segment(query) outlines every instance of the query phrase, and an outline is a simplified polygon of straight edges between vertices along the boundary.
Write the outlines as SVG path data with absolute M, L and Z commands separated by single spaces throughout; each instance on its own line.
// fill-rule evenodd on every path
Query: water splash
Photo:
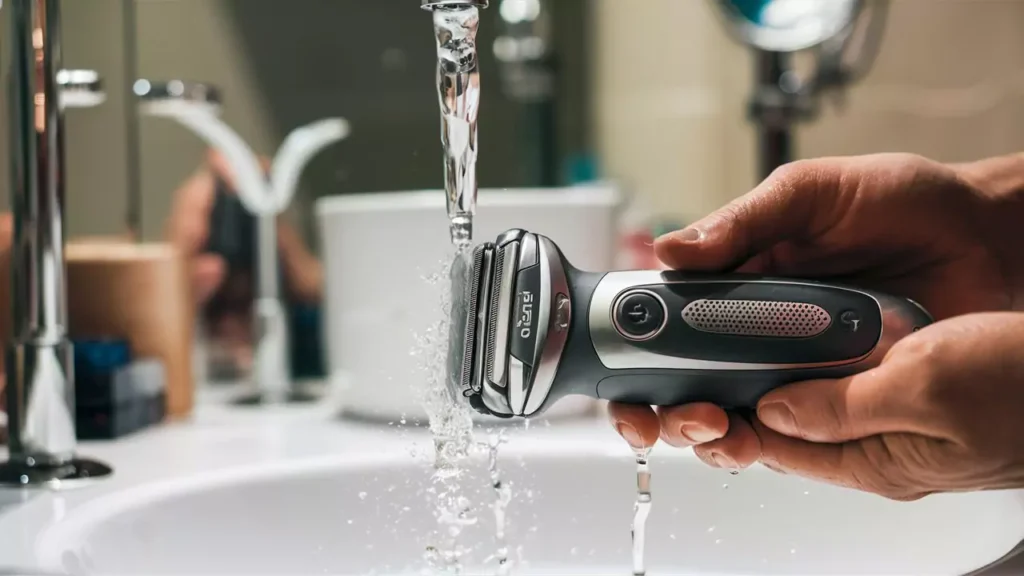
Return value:
M 472 441 L 472 417 L 468 405 L 453 397 L 448 365 L 450 319 L 452 311 L 464 310 L 467 304 L 459 290 L 453 293 L 448 282 L 449 275 L 463 269 L 467 256 L 462 249 L 451 254 L 447 260 L 440 263 L 439 269 L 424 279 L 430 286 L 440 286 L 439 319 L 419 335 L 413 354 L 418 357 L 425 385 L 417 388 L 420 403 L 427 415 L 429 428 L 433 438 L 432 487 L 428 492 L 431 497 L 438 528 L 424 554 L 424 558 L 433 570 L 451 574 L 462 574 L 462 561 L 468 550 L 458 542 L 463 528 L 476 522 L 470 501 L 463 494 L 461 478 Z
M 650 512 L 652 501 L 650 487 L 651 474 L 648 460 L 650 449 L 644 449 L 636 452 L 637 476 L 637 497 L 634 509 L 634 515 L 632 527 L 632 542 L 633 572 L 634 576 L 644 576 L 646 573 L 644 557 L 645 544 L 646 522 Z
M 497 550 L 494 556 L 498 563 L 497 576 L 506 576 L 510 574 L 511 566 L 509 562 L 509 551 L 506 539 L 506 511 L 512 497 L 511 487 L 502 480 L 498 463 L 499 446 L 505 442 L 503 432 L 490 437 L 488 442 L 489 466 L 490 480 L 495 493 L 495 500 L 493 507 L 495 518 L 495 537 Z

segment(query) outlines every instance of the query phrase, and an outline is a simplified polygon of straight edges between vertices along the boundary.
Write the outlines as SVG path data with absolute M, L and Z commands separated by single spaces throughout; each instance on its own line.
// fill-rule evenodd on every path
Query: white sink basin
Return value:
M 75 508 L 34 541 L 41 564 L 77 574 L 131 575 L 324 574 L 418 574 L 426 566 L 422 556 L 436 529 L 427 466 L 403 452 L 356 458 L 350 456 L 229 471 L 182 481 L 146 485 L 100 497 Z M 734 476 L 704 467 L 691 454 L 663 448 L 652 455 L 654 509 L 649 519 L 647 559 L 650 575 L 842 574 L 847 575 L 961 575 L 1001 558 L 1024 538 L 1024 509 L 1020 495 L 1011 492 L 931 497 L 915 503 L 901 503 L 781 476 L 759 468 Z M 622 442 L 515 441 L 503 449 L 501 463 L 515 495 L 509 510 L 508 544 L 523 551 L 513 574 L 630 574 L 630 525 L 635 489 L 634 463 Z M 463 531 L 463 543 L 473 548 L 463 574 L 495 574 L 495 565 L 484 560 L 495 551 L 491 493 L 483 460 L 472 465 L 463 482 L 480 520 Z

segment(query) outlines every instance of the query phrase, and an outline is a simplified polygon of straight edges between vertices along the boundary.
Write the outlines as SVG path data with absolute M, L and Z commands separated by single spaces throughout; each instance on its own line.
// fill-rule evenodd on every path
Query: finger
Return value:
M 609 403 L 609 417 L 618 433 L 629 443 L 632 448 L 640 450 L 653 447 L 657 441 L 660 429 L 658 417 L 650 406 L 644 405 L 617 403 Z
M 660 423 L 661 437 L 665 442 L 676 447 L 683 448 L 723 438 L 729 430 L 730 422 L 724 410 L 714 404 L 706 403 L 695 403 L 670 407 L 660 407 L 657 411 Z
M 213 209 L 215 185 L 214 177 L 208 170 L 202 169 L 187 180 L 176 192 L 167 231 L 169 241 L 187 256 L 197 253 L 207 241 L 209 216 Z
M 931 435 L 933 431 L 928 429 L 915 390 L 919 379 L 899 369 L 884 365 L 843 379 L 805 381 L 784 386 L 766 394 L 758 403 L 757 412 L 758 418 L 765 426 L 781 434 L 814 442 L 839 443 L 885 433 L 912 432 Z
M 13 218 L 10 212 L 6 213 L 0 214 L 0 252 L 4 252 L 10 249 L 13 242 Z
M 732 471 L 747 468 L 758 460 L 761 456 L 761 444 L 760 440 L 749 422 L 737 414 L 729 414 L 728 433 L 723 438 L 696 446 L 694 450 L 698 457 L 710 465 Z
M 223 282 L 226 275 L 226 264 L 220 256 L 207 254 L 195 258 L 191 264 L 191 278 L 194 298 L 197 304 L 205 304 L 213 295 Z
M 835 485 L 878 494 L 888 498 L 900 500 L 911 500 L 919 498 L 927 493 L 892 471 L 899 469 L 894 464 L 894 459 L 880 436 L 841 444 L 825 444 L 810 442 L 781 435 L 769 429 L 755 419 L 753 427 L 761 442 L 761 460 L 768 468 L 788 474 L 792 474 Z
M 843 176 L 846 166 L 843 159 L 826 159 L 795 162 L 780 168 L 752 191 L 687 228 L 661 237 L 655 243 L 655 252 L 662 261 L 675 269 L 701 271 L 715 271 L 735 268 L 754 255 L 770 248 L 781 241 L 812 237 L 831 226 L 841 215 Z

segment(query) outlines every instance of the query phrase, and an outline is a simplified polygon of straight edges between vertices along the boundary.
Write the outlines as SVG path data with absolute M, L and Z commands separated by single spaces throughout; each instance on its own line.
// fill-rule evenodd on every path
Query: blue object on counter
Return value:
M 76 389 L 76 436 L 82 440 L 115 439 L 162 422 L 166 412 L 166 378 L 163 363 L 154 359 L 134 359 L 129 344 L 120 340 L 79 340 L 73 342 Z
M 318 379 L 327 376 L 323 354 L 321 312 L 321 307 L 313 305 L 291 304 L 289 308 L 290 332 L 290 338 L 291 376 L 295 379 Z
M 569 157 L 566 163 L 566 175 L 567 185 L 575 185 L 589 183 L 598 180 L 599 176 L 598 161 L 593 155 L 587 154 L 578 154 Z

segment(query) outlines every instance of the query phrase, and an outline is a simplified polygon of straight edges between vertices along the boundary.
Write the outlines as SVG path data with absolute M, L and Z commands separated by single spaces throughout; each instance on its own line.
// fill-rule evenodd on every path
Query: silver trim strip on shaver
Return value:
M 483 402 L 488 409 L 497 414 L 510 414 L 511 412 L 503 395 L 486 382 L 486 361 L 487 339 L 489 332 L 490 303 L 493 289 L 493 261 L 497 250 L 492 246 L 486 246 L 481 261 L 480 278 L 474 280 L 480 282 L 478 303 L 474 318 L 469 319 L 476 323 L 473 363 L 473 383 L 480 383 L 480 391 Z
M 541 274 L 538 330 L 535 354 L 537 361 L 534 367 L 525 409 L 515 413 L 529 417 L 540 409 L 550 392 L 567 339 L 571 321 L 563 326 L 555 325 L 558 315 L 554 307 L 560 300 L 559 296 L 571 298 L 568 282 L 559 251 L 552 241 L 544 236 L 536 235 L 538 242 L 539 265 Z M 570 299 L 569 309 L 573 304 Z
M 832 287 L 867 295 L 878 303 L 882 318 L 882 327 L 879 340 L 870 352 L 860 357 L 824 363 L 778 364 L 725 362 L 661 355 L 640 348 L 621 336 L 614 326 L 614 305 L 621 293 L 644 286 L 695 283 L 765 283 L 818 286 L 811 282 L 780 280 L 713 279 L 692 279 L 676 280 L 666 279 L 662 272 L 654 270 L 641 271 L 610 272 L 599 282 L 592 295 L 589 316 L 589 327 L 592 343 L 599 359 L 607 369 L 732 370 L 738 371 L 807 369 L 862 364 L 871 365 L 879 363 L 893 343 L 912 332 L 915 327 L 914 318 L 908 317 L 902 300 L 884 294 L 842 287 Z
M 506 387 L 506 360 L 510 357 L 509 342 L 510 322 L 514 297 L 514 286 L 517 274 L 519 255 L 519 242 L 513 242 L 501 248 L 496 249 L 502 251 L 501 263 L 502 267 L 500 280 L 495 297 L 495 302 L 497 307 L 493 335 L 493 347 L 489 344 L 488 364 L 490 370 L 489 379 L 495 386 Z

